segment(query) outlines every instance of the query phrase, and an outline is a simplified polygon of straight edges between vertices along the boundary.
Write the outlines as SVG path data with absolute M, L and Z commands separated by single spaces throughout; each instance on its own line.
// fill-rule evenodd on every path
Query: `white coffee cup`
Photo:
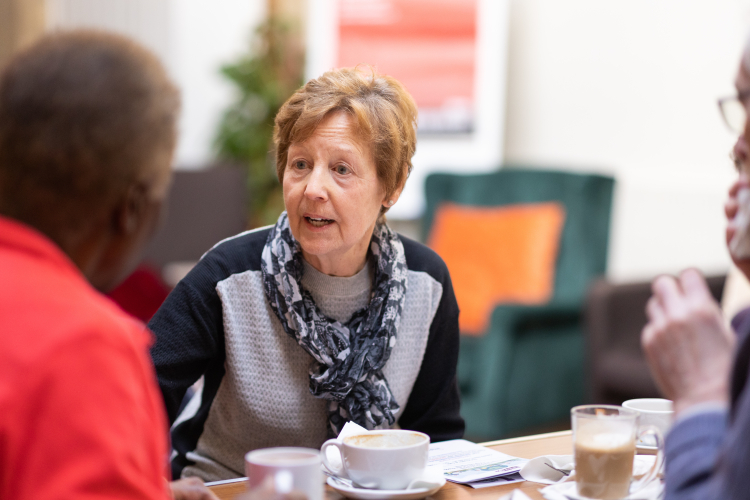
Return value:
M 428 435 L 415 431 L 395 429 L 371 431 L 365 434 L 347 436 L 341 440 L 333 439 L 326 441 L 321 448 L 321 455 L 324 465 L 334 474 L 351 479 L 356 484 L 362 487 L 389 490 L 399 490 L 408 488 L 410 484 L 420 479 L 426 470 L 430 439 Z M 331 464 L 326 455 L 326 449 L 332 446 L 338 448 L 341 455 L 342 468 Z
M 657 398 L 642 398 L 640 399 L 634 399 L 623 402 L 622 406 L 639 412 L 641 416 L 640 423 L 642 426 L 653 425 L 661 431 L 662 435 L 666 436 L 672 424 L 674 413 L 672 400 Z
M 321 468 L 320 452 L 314 449 L 290 447 L 278 447 L 254 450 L 245 455 L 245 467 L 250 490 L 256 488 L 263 484 L 270 476 L 277 492 L 283 494 L 295 490 L 304 493 L 309 500 L 323 500 L 324 496 L 323 479 Z

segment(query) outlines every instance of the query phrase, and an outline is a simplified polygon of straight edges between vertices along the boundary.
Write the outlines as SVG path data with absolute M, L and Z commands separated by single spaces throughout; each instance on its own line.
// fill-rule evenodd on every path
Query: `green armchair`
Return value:
M 482 336 L 462 336 L 459 355 L 458 376 L 467 436 L 477 439 L 495 439 L 524 429 L 543 426 L 566 419 L 572 406 L 583 403 L 584 393 L 585 350 L 582 329 L 582 314 L 587 288 L 593 279 L 605 273 L 614 180 L 606 176 L 507 167 L 492 173 L 463 175 L 442 173 L 431 174 L 426 180 L 426 206 L 422 236 L 427 240 L 438 207 L 445 202 L 475 206 L 498 206 L 556 201 L 564 205 L 566 214 L 557 257 L 553 295 L 548 304 L 532 306 L 501 304 L 493 310 L 488 331 Z

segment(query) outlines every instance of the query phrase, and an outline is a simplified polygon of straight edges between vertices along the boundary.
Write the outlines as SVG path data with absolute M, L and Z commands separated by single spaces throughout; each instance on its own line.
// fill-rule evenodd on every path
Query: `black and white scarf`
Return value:
M 265 293 L 270 305 L 288 335 L 295 339 L 314 359 L 310 367 L 309 388 L 313 396 L 328 400 L 329 434 L 336 436 L 349 419 L 368 429 L 378 428 L 386 421 L 388 426 L 393 424 L 400 409 L 382 372 L 384 366 L 395 344 L 406 293 L 407 269 L 403 246 L 398 236 L 385 224 L 377 224 L 373 232 L 368 255 L 375 270 L 372 292 L 368 306 L 356 312 L 345 325 L 324 315 L 318 308 L 309 292 L 300 287 L 303 270 L 303 258 L 300 246 L 291 233 L 286 212 L 283 212 L 268 236 L 262 255 L 261 266 Z

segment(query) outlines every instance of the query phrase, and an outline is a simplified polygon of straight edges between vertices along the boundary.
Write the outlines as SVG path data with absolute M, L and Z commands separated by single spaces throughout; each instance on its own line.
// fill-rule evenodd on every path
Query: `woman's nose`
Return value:
M 308 198 L 318 200 L 323 200 L 327 199 L 327 191 L 328 173 L 326 168 L 315 166 L 311 171 L 308 177 L 307 184 L 305 190 L 305 194 Z

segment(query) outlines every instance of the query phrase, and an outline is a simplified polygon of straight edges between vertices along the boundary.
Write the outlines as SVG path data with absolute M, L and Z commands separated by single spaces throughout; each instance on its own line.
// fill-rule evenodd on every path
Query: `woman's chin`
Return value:
M 336 246 L 329 241 L 321 241 L 321 239 L 313 238 L 303 238 L 299 240 L 299 242 L 302 249 L 302 253 L 305 260 L 312 264 L 321 260 L 332 259 L 336 252 Z

